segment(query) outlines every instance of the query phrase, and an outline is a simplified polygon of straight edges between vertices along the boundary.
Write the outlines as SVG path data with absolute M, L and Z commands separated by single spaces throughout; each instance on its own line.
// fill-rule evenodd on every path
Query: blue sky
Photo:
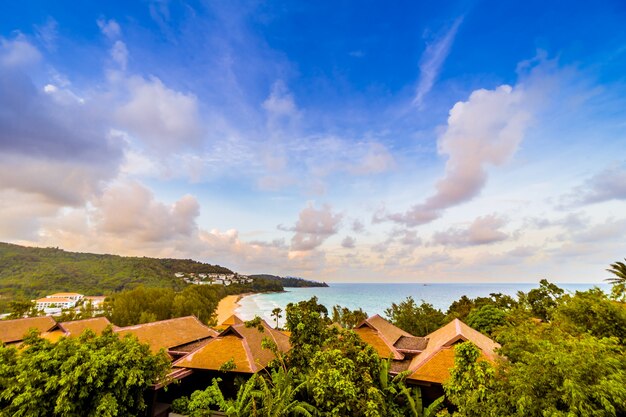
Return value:
M 620 1 L 579 2 L 485 1 L 444 2 L 314 2 L 205 2 L 159 1 L 119 2 L 11 2 L 0 16 L 0 240 L 31 245 L 54 245 L 70 250 L 197 259 L 222 264 L 240 272 L 296 275 L 332 281 L 421 282 L 536 282 L 543 277 L 562 282 L 601 282 L 606 265 L 625 256 L 626 208 L 626 75 L 626 4 Z

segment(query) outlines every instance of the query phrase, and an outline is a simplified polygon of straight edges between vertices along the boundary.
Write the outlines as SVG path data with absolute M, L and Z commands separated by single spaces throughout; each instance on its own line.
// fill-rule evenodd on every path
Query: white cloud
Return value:
M 493 214 L 476 218 L 467 229 L 451 228 L 444 232 L 436 232 L 433 236 L 433 244 L 437 245 L 461 247 L 466 246 L 484 245 L 502 241 L 507 239 L 509 235 L 500 230 L 508 222 L 504 219 Z
M 341 247 L 350 249 L 355 248 L 356 240 L 356 239 L 350 236 L 346 236 L 342 241 L 341 243 Z
M 125 43 L 119 40 L 117 40 L 112 47 L 110 52 L 112 60 L 119 65 L 122 70 L 126 70 L 127 65 L 128 61 L 128 50 Z
M 102 18 L 97 20 L 97 24 L 103 34 L 109 39 L 113 40 L 121 36 L 121 30 L 120 26 L 116 21 L 112 19 L 108 20 Z
M 521 87 L 512 88 L 506 84 L 493 90 L 475 90 L 466 102 L 457 102 L 450 111 L 447 127 L 438 139 L 438 153 L 448 157 L 445 169 L 445 175 L 436 184 L 436 193 L 420 204 L 415 205 L 408 212 L 387 215 L 386 219 L 410 226 L 415 226 L 431 222 L 441 216 L 444 210 L 471 200 L 479 194 L 487 182 L 487 167 L 504 165 L 512 156 L 523 139 L 532 114 L 525 101 L 525 93 Z M 382 216 L 377 216 L 379 222 Z
M 297 252 L 306 251 L 310 251 L 320 246 L 329 237 L 337 233 L 342 218 L 342 214 L 333 213 L 330 205 L 324 205 L 321 209 L 316 209 L 311 203 L 299 213 L 299 218 L 294 227 L 289 228 L 279 225 L 279 230 L 291 231 L 295 232 L 291 240 L 291 245 L 290 249 Z
M 453 23 L 449 29 L 435 39 L 432 43 L 428 44 L 420 60 L 419 66 L 420 72 L 420 79 L 419 79 L 415 97 L 413 103 L 419 107 L 421 106 L 425 97 L 432 88 L 440 72 L 444 62 L 448 55 L 459 27 L 463 20 L 462 18 L 458 18 Z
M 41 60 L 41 54 L 38 49 L 34 46 L 22 35 L 18 34 L 14 39 L 7 39 L 0 37 L 0 65 L 9 68 L 14 68 L 28 66 L 36 63 Z
M 567 206 L 576 205 L 583 205 L 597 203 L 614 200 L 626 200 L 626 165 L 615 165 L 604 170 L 591 177 L 581 185 L 577 187 L 569 194 L 562 198 L 563 204 Z
M 198 111 L 198 102 L 196 96 L 192 94 L 186 94 L 169 88 L 159 79 L 154 77 L 149 80 L 137 77 L 129 80 L 130 99 L 117 110 L 116 115 L 122 126 L 148 146 L 161 152 L 170 152 L 192 147 L 198 147 L 201 143 L 203 130 Z

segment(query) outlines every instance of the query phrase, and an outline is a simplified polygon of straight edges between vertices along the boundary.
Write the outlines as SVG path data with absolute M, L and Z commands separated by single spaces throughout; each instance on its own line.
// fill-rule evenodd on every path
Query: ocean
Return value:
M 384 317 L 385 309 L 390 307 L 392 303 L 399 303 L 410 295 L 419 303 L 422 299 L 445 312 L 451 303 L 464 295 L 473 298 L 480 296 L 487 296 L 491 293 L 500 293 L 515 296 L 518 291 L 528 292 L 531 288 L 537 288 L 540 284 L 517 284 L 495 283 L 467 284 L 421 284 L 340 283 L 328 285 L 330 287 L 300 288 L 286 288 L 286 292 L 256 294 L 244 297 L 239 302 L 240 306 L 236 310 L 236 314 L 244 320 L 249 320 L 258 315 L 270 323 L 275 322 L 270 313 L 274 308 L 279 307 L 284 310 L 287 304 L 309 299 L 314 296 L 318 297 L 320 303 L 326 306 L 330 312 L 335 304 L 352 309 L 361 308 L 369 315 L 379 314 Z M 610 286 L 606 284 L 556 284 L 561 288 L 572 293 L 578 290 L 586 290 L 595 286 L 599 287 L 606 291 L 610 291 Z

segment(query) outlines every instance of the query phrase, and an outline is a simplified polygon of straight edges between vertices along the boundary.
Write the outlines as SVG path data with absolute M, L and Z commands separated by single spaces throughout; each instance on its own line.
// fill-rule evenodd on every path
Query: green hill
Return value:
M 0 311 L 4 310 L 7 303 L 12 299 L 21 298 L 31 299 L 55 292 L 67 291 L 78 292 L 87 295 L 109 294 L 142 285 L 180 290 L 185 285 L 182 279 L 174 277 L 176 272 L 197 273 L 222 273 L 231 274 L 232 270 L 216 265 L 212 265 L 187 259 L 161 259 L 142 257 L 128 257 L 69 252 L 56 248 L 42 248 L 26 247 L 0 242 Z

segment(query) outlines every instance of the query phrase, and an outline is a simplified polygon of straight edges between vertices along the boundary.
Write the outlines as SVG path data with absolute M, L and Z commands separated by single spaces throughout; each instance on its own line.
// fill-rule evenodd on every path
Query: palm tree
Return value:
M 282 309 L 279 307 L 277 307 L 272 310 L 271 316 L 275 318 L 276 325 L 275 328 L 278 329 L 278 323 L 279 319 L 283 316 L 281 315 Z
M 260 403 L 258 409 L 260 417 L 273 417 L 300 416 L 311 417 L 317 413 L 317 409 L 313 405 L 297 399 L 298 394 L 305 386 L 307 382 L 295 383 L 292 370 L 287 371 L 282 368 L 275 369 L 277 370 L 272 370 L 269 378 L 260 377 L 258 381 Z
M 614 277 L 608 278 L 605 280 L 613 284 L 626 284 L 626 263 L 618 261 L 610 265 L 612 267 L 606 270 L 616 276 Z M 626 257 L 624 260 L 626 261 Z

